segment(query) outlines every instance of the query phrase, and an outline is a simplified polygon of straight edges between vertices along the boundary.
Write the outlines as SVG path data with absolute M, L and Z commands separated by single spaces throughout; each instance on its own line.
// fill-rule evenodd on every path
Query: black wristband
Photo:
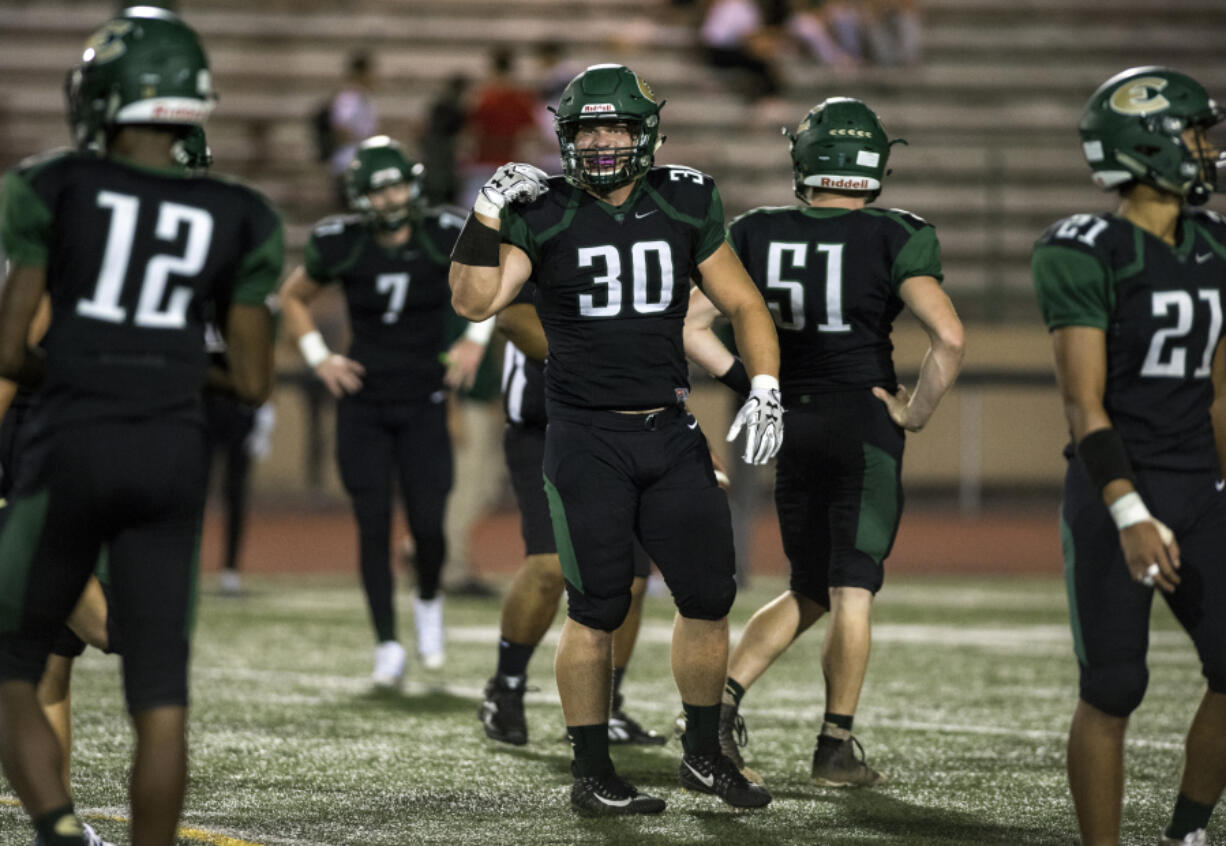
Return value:
M 716 377 L 719 381 L 731 389 L 740 397 L 745 397 L 750 393 L 751 383 L 746 369 L 741 359 L 734 357 L 734 362 L 723 375 Z
M 498 267 L 500 263 L 500 253 L 501 235 L 500 230 L 489 227 L 477 220 L 474 214 L 470 213 L 452 249 L 451 260 L 461 264 L 477 267 Z
M 1124 444 L 1117 430 L 1113 428 L 1105 428 L 1093 432 L 1086 436 L 1077 444 L 1076 453 L 1086 468 L 1093 482 L 1100 493 L 1105 486 L 1116 479 L 1125 479 L 1135 483 L 1135 479 Z

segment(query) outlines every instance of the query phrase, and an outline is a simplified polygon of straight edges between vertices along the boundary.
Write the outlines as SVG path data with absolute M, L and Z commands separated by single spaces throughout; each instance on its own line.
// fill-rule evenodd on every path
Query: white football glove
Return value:
M 548 190 L 548 175 L 537 167 L 522 163 L 508 163 L 501 166 L 485 184 L 475 200 L 473 208 L 477 213 L 495 218 L 499 217 L 501 211 L 508 202 L 531 202 Z
M 736 415 L 727 436 L 727 441 L 732 443 L 744 427 L 746 431 L 745 449 L 742 458 L 745 463 L 763 465 L 776 455 L 782 445 L 783 431 L 781 395 L 776 378 L 766 375 L 755 375 L 751 381 L 751 390 L 747 400 Z
M 271 439 L 276 421 L 276 413 L 275 408 L 271 402 L 264 402 L 254 413 L 253 427 L 246 439 L 244 445 L 248 456 L 262 461 L 267 458 L 271 451 Z

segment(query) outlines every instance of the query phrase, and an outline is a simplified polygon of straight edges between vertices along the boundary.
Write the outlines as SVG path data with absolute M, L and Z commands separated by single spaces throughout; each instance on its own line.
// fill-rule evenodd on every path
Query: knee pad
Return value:
M 629 591 L 611 597 L 598 597 L 581 593 L 567 581 L 568 606 L 567 613 L 570 618 L 590 628 L 612 633 L 620 626 L 627 616 L 631 603 L 631 596 Z
M 1141 704 L 1148 682 L 1148 670 L 1143 661 L 1134 663 L 1118 664 L 1099 667 L 1081 667 L 1080 695 L 1083 700 L 1107 714 L 1117 717 L 1127 717 Z
M 734 576 L 730 575 L 709 578 L 685 595 L 674 594 L 674 599 L 679 613 L 684 617 L 693 619 L 718 620 L 727 616 L 734 602 L 737 587 Z

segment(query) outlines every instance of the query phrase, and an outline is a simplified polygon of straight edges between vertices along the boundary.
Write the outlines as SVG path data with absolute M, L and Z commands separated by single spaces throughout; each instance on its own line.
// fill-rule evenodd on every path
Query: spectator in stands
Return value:
M 335 183 L 337 200 L 341 208 L 348 208 L 348 199 L 345 186 L 345 173 L 354 156 L 359 142 L 366 138 L 376 135 L 379 122 L 375 103 L 372 97 L 375 86 L 373 55 L 365 50 L 355 50 L 347 57 L 346 76 L 341 89 L 330 99 L 329 122 L 333 151 L 329 160 L 329 169 Z
M 538 161 L 539 166 L 548 173 L 559 173 L 562 166 L 555 135 L 554 116 L 547 104 L 557 103 L 568 83 L 584 69 L 566 56 L 564 47 L 560 42 L 551 40 L 538 44 L 534 53 L 539 64 L 537 91 L 538 95 L 537 120 L 544 141 Z
M 806 52 L 819 62 L 838 71 L 854 68 L 860 64 L 858 33 L 851 39 L 854 49 L 849 50 L 847 45 L 849 31 L 855 32 L 849 25 L 844 3 L 827 3 L 820 0 L 795 0 L 786 23 L 787 33 L 799 43 Z
M 921 45 L 921 27 L 917 3 L 913 0 L 868 0 L 865 7 L 865 35 L 873 63 L 880 66 L 902 66 L 915 64 L 919 60 Z
M 764 24 L 762 10 L 754 0 L 714 0 L 709 7 L 700 29 L 700 39 L 707 64 L 716 70 L 737 72 L 741 76 L 736 86 L 748 104 L 767 105 L 777 102 L 782 92 L 782 84 L 770 58 L 774 51 L 775 37 Z
M 481 187 L 499 166 L 509 161 L 533 161 L 537 156 L 533 147 L 538 144 L 537 119 L 538 102 L 535 93 L 514 80 L 514 52 L 507 47 L 496 47 L 489 53 L 490 75 L 478 91 L 473 108 L 468 115 L 465 129 L 470 150 L 469 159 L 463 169 L 462 205 L 470 205 Z
M 433 206 L 457 203 L 460 188 L 460 180 L 457 165 L 457 146 L 467 118 L 465 99 L 471 83 L 468 76 L 457 74 L 448 78 L 442 89 L 429 106 L 425 129 L 420 144 L 424 168 L 423 191 L 427 204 Z

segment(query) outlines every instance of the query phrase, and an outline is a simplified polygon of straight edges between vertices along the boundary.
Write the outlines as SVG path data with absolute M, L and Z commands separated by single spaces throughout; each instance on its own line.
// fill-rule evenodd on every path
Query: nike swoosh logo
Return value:
M 1208 261 L 1214 256 L 1211 252 L 1206 254 L 1197 254 L 1195 258 L 1197 264 L 1202 264 Z
M 632 802 L 631 798 L 627 798 L 619 800 L 609 799 L 602 796 L 598 793 L 594 792 L 593 795 L 602 803 L 607 806 L 614 807 L 626 807 Z
M 698 422 L 699 421 L 695 420 L 691 423 L 687 424 L 687 428 L 691 430 L 695 430 L 698 426 Z
M 1215 489 L 1219 492 L 1223 492 L 1226 488 L 1226 480 L 1219 480 L 1214 482 Z
M 659 209 L 641 213 L 635 213 L 635 219 L 642 219 L 647 217 L 655 213 Z
M 714 781 L 714 775 L 704 776 L 694 769 L 686 760 L 685 765 L 696 778 L 704 785 L 709 788 L 713 787 Z

